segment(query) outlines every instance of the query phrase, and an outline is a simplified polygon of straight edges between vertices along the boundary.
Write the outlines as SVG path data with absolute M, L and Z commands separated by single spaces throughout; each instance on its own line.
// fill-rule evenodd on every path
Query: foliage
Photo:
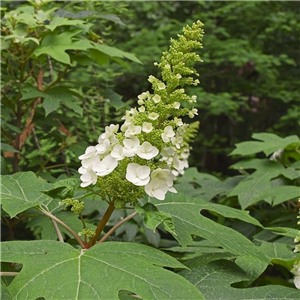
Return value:
M 2 121 L 1 128 L 4 139 L 2 150 L 8 162 L 9 171 L 32 170 L 51 179 L 45 170 L 54 169 L 56 176 L 62 173 L 72 174 L 76 171 L 69 168 L 71 160 L 78 156 L 82 147 L 75 143 L 86 137 L 86 133 L 94 127 L 95 118 L 88 113 L 100 112 L 102 119 L 97 118 L 97 127 L 106 126 L 106 113 L 112 108 L 121 108 L 125 106 L 118 95 L 111 88 L 109 83 L 115 75 L 106 76 L 107 84 L 99 85 L 97 77 L 92 73 L 103 72 L 100 67 L 112 61 L 122 64 L 124 59 L 132 60 L 136 63 L 141 63 L 134 55 L 105 44 L 105 40 L 92 29 L 93 25 L 90 21 L 93 15 L 101 20 L 111 19 L 116 22 L 121 23 L 111 15 L 99 15 L 94 11 L 86 10 L 76 14 L 61 9 L 48 1 L 34 1 L 29 5 L 22 5 L 11 11 L 4 13 L 4 21 L 1 28 L 2 52 Z M 87 66 L 85 78 L 75 75 Z M 30 155 L 26 154 L 31 148 L 35 148 Z M 103 8 L 110 8 L 106 3 Z
M 299 30 L 293 2 L 285 4 L 262 2 L 173 2 L 149 1 L 134 3 L 96 1 L 76 2 L 56 2 L 38 0 L 23 5 L 7 2 L 2 25 L 3 103 L 2 107 L 1 180 L 3 239 L 1 246 L 1 299 L 191 299 L 298 299 L 300 284 L 299 228 L 300 164 L 300 139 L 291 129 L 295 115 L 287 108 L 297 104 L 294 95 L 297 85 L 296 80 L 295 35 Z M 185 124 L 187 117 L 197 118 L 197 107 L 201 113 L 202 131 L 193 147 L 194 156 L 188 169 L 187 159 L 191 143 L 198 132 L 199 122 Z M 159 56 L 170 35 L 174 37 L 184 23 L 183 34 L 172 40 L 169 51 L 164 51 L 161 62 L 155 64 L 162 72 L 161 76 L 148 62 L 159 61 Z M 198 19 L 205 21 L 206 33 L 203 54 L 206 64 L 198 65 L 200 57 L 190 49 L 200 48 L 202 23 Z M 232 167 L 216 168 L 211 160 L 216 154 L 225 157 Z M 217 171 L 224 170 L 222 175 L 202 173 L 195 166 Z M 198 83 L 190 74 L 203 76 L 201 88 L 186 87 Z M 132 141 L 139 138 L 139 146 L 126 147 L 126 139 Z M 202 149 L 213 149 L 213 154 L 207 156 L 197 148 L 200 142 Z M 80 180 L 76 170 L 80 159 L 82 163 Z M 125 109 L 136 101 L 139 109 Z M 275 117 L 270 115 L 277 107 L 281 108 Z M 99 133 L 98 146 L 90 146 L 95 140 Z M 117 204 L 115 194 L 123 193 Z M 193 162 L 201 156 L 204 163 Z M 152 74 L 147 82 L 142 76 Z M 118 124 L 124 112 L 123 125 Z M 124 71 L 132 65 L 132 72 Z M 238 142 L 234 151 L 232 144 Z

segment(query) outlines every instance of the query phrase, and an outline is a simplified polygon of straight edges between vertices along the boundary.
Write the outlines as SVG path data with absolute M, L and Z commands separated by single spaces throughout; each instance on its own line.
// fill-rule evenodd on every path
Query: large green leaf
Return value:
M 198 257 L 186 263 L 190 270 L 184 270 L 179 273 L 186 278 L 200 289 L 206 300 L 213 300 L 217 299 L 228 300 L 239 300 L 244 299 L 263 300 L 265 299 L 280 300 L 288 299 L 295 300 L 300 298 L 300 292 L 293 288 L 290 288 L 278 285 L 271 285 L 249 288 L 242 288 L 242 284 L 240 284 L 240 288 L 233 287 L 232 284 L 247 281 L 249 278 L 248 274 L 233 262 L 225 259 L 221 259 L 217 256 L 208 255 L 206 256 Z
M 257 170 L 248 176 L 243 180 L 230 192 L 228 196 L 237 196 L 243 210 L 244 209 L 253 204 L 261 200 L 260 195 L 264 192 L 272 188 L 271 183 L 271 179 L 278 177 L 284 170 L 284 168 L 281 164 L 265 159 L 251 159 L 234 164 L 231 168 L 240 170 L 251 169 L 255 169 Z M 269 199 L 263 199 L 267 201 Z
M 267 190 L 260 194 L 256 199 L 256 201 L 261 200 L 270 199 L 273 205 L 277 205 L 281 203 L 286 201 L 296 199 L 294 198 L 300 197 L 300 187 L 298 186 L 278 186 Z
M 219 179 L 214 176 L 204 173 L 199 173 L 196 168 L 191 168 L 186 171 L 184 175 L 178 179 L 178 183 L 183 183 L 179 187 L 180 190 L 185 190 L 185 192 L 191 195 L 196 196 L 200 198 L 208 201 L 212 199 L 218 195 L 227 195 L 239 182 L 245 178 L 245 176 L 241 175 L 233 177 L 228 178 L 224 181 L 220 181 Z M 198 189 L 192 189 L 194 188 L 187 183 L 195 183 L 199 185 Z
M 2 261 L 22 263 L 24 267 L 8 288 L 15 300 L 35 299 L 42 296 L 47 300 L 67 299 L 72 300 L 102 299 L 117 300 L 119 290 L 126 290 L 135 293 L 145 299 L 185 299 L 196 300 L 204 299 L 199 290 L 181 276 L 165 269 L 162 267 L 177 268 L 185 267 L 175 259 L 160 251 L 144 245 L 129 243 L 108 242 L 96 245 L 88 250 L 76 250 L 68 244 L 52 241 L 25 241 L 21 242 L 2 242 Z
M 83 109 L 76 103 L 76 94 L 68 89 L 69 88 L 61 86 L 59 87 L 55 87 L 51 89 L 46 92 L 43 92 L 35 88 L 30 86 L 30 87 L 26 88 L 23 93 L 22 100 L 32 99 L 40 97 L 44 98 L 43 103 L 43 108 L 44 106 L 46 116 L 53 111 L 56 111 L 59 107 L 61 103 L 62 103 L 72 110 L 82 116 Z
M 116 48 L 105 45 L 99 44 L 94 43 L 94 48 L 101 52 L 106 54 L 110 56 L 110 57 L 125 58 L 138 63 L 141 64 L 143 63 L 134 55 L 130 53 L 126 52 L 123 51 Z
M 271 263 L 275 264 L 279 264 L 287 268 L 287 269 L 291 269 L 293 265 L 293 264 L 296 260 L 300 260 L 300 254 L 292 251 L 293 249 L 292 247 L 287 245 L 283 243 L 277 243 L 275 242 L 273 243 L 262 241 L 260 247 L 261 251 L 265 253 L 265 255 L 269 258 Z
M 51 185 L 43 180 L 36 177 L 36 175 L 32 172 L 21 172 L 11 175 L 3 175 L 1 181 L 1 197 L 3 210 L 13 217 L 29 208 L 33 207 L 51 199 L 50 197 L 42 193 L 41 191 L 49 189 Z
M 67 31 L 62 33 L 58 35 L 54 33 L 51 33 L 45 36 L 42 41 L 40 46 L 35 49 L 34 54 L 37 56 L 44 54 L 50 55 L 54 59 L 60 62 L 71 65 L 69 53 L 68 55 L 65 50 L 86 50 L 92 48 L 91 41 L 83 39 L 78 41 L 71 40 L 74 36 L 81 32 L 81 30 L 77 30 L 75 31 Z
M 253 264 L 256 268 L 256 272 L 262 272 L 266 267 L 268 263 L 268 260 L 264 254 L 248 239 L 237 231 L 217 223 L 201 214 L 200 210 L 207 210 L 212 211 L 230 218 L 236 218 L 256 225 L 260 224 L 248 215 L 248 213 L 244 214 L 237 210 L 229 207 L 213 204 L 180 194 L 172 194 L 167 196 L 164 201 L 157 201 L 156 204 L 157 208 L 161 211 L 169 213 L 173 218 L 176 233 L 175 237 L 181 245 L 185 246 L 192 243 L 192 235 L 196 235 L 204 238 L 223 248 L 226 251 L 239 256 L 253 262 Z
M 236 144 L 236 150 L 232 151 L 230 155 L 244 155 L 242 156 L 250 155 L 261 152 L 264 152 L 267 156 L 276 151 L 280 149 L 284 149 L 287 146 L 293 143 L 299 143 L 299 138 L 295 135 L 283 138 L 280 137 L 274 134 L 268 133 L 256 133 L 252 135 L 252 139 L 260 140 L 258 141 L 249 141 Z
M 53 31 L 58 27 L 63 26 L 67 26 L 74 25 L 72 26 L 81 25 L 85 22 L 82 20 L 70 20 L 66 18 L 62 17 L 60 17 L 56 14 L 52 20 L 50 21 L 49 25 L 46 25 L 45 28 L 47 28 L 52 31 Z

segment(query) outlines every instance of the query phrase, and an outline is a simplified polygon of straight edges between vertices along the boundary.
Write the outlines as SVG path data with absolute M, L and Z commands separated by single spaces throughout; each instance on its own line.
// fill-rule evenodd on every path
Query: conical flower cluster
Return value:
M 169 51 L 163 53 L 160 63 L 154 64 L 161 69 L 162 79 L 158 79 L 153 76 L 149 76 L 149 81 L 152 85 L 153 92 L 146 91 L 138 96 L 138 107 L 127 111 L 123 118 L 124 122 L 121 127 L 113 124 L 105 128 L 105 132 L 100 135 L 97 145 L 88 147 L 83 155 L 79 157 L 82 164 L 79 170 L 81 181 L 81 186 L 97 185 L 104 201 L 115 201 L 116 207 L 120 207 L 127 202 L 135 202 L 146 194 L 160 200 L 164 200 L 168 191 L 176 193 L 173 183 L 177 176 L 183 173 L 188 164 L 187 160 L 190 152 L 189 139 L 191 133 L 189 125 L 184 123 L 182 117 L 187 116 L 193 118 L 197 113 L 197 109 L 192 106 L 196 100 L 196 96 L 188 96 L 183 87 L 187 85 L 195 85 L 199 83 L 198 79 L 194 79 L 193 75 L 198 75 L 193 67 L 194 63 L 202 59 L 193 51 L 202 47 L 201 41 L 203 35 L 202 24 L 199 20 L 191 26 L 183 28 L 183 34 L 178 36 L 177 40 L 171 39 L 171 45 Z

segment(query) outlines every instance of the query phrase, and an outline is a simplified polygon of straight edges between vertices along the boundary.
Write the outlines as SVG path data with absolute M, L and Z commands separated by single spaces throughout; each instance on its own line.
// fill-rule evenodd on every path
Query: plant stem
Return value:
M 71 233 L 78 242 L 83 249 L 86 248 L 83 243 L 83 242 L 76 232 L 72 229 L 66 224 L 62 221 L 53 215 L 49 212 L 41 208 L 36 208 L 40 211 L 47 216 L 61 225 L 67 230 Z
M 98 242 L 99 243 L 101 243 L 105 241 L 114 231 L 124 223 L 132 218 L 138 214 L 139 213 L 135 212 L 129 215 L 125 218 L 123 219 L 112 227 Z
M 90 239 L 89 243 L 89 247 L 90 247 L 96 244 L 97 240 L 105 227 L 105 226 L 107 223 L 115 208 L 114 205 L 114 201 L 111 201 L 107 209 L 97 227 L 96 232 L 94 237 Z
M 59 240 L 60 242 L 64 242 L 64 240 L 57 224 L 56 221 L 55 222 L 52 218 L 51 220 L 52 222 L 56 232 Z
M 0 276 L 16 276 L 20 273 L 17 272 L 0 272 Z

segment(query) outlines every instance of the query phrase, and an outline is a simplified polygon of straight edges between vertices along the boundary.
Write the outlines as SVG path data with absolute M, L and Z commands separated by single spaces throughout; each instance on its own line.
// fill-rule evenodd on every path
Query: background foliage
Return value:
M 141 267 L 160 275 L 160 285 L 165 285 L 164 277 L 188 288 L 192 299 L 214 299 L 222 295 L 222 299 L 299 299 L 299 294 L 293 284 L 293 277 L 290 270 L 300 256 L 293 252 L 296 233 L 300 179 L 299 102 L 299 2 L 270 2 L 158 1 L 118 2 L 92 1 L 36 2 L 32 5 L 17 1 L 6 1 L 2 8 L 2 73 L 1 150 L 2 236 L 5 241 L 34 239 L 23 244 L 7 242 L 3 243 L 2 270 L 19 271 L 23 263 L 22 275 L 11 283 L 11 278 L 2 279 L 4 299 L 23 299 L 20 286 L 22 280 L 30 282 L 39 272 L 43 273 L 53 261 L 70 260 L 67 268 L 71 274 L 74 270 L 72 259 L 80 262 L 81 254 L 67 244 L 61 246 L 65 256 L 57 255 L 57 237 L 50 219 L 34 208 L 40 205 L 70 226 L 77 232 L 82 230 L 81 220 L 69 210 L 65 210 L 58 203 L 67 197 L 84 198 L 85 208 L 82 214 L 90 228 L 95 228 L 107 205 L 97 196 L 86 194 L 79 186 L 77 171 L 79 164 L 78 156 L 82 154 L 88 144 L 94 143 L 104 128 L 112 122 L 119 122 L 125 108 L 135 105 L 137 95 L 149 88 L 147 79 L 150 74 L 158 76 L 152 62 L 159 61 L 162 51 L 167 49 L 170 37 L 175 37 L 182 27 L 199 19 L 205 24 L 204 46 L 201 55 L 205 63 L 196 66 L 200 74 L 201 86 L 191 92 L 198 96 L 200 131 L 194 144 L 189 169 L 178 181 L 176 188 L 179 194 L 154 203 L 157 208 L 142 205 L 137 216 L 119 227 L 109 243 L 101 244 L 88 255 L 94 259 L 99 259 L 98 248 L 125 253 Z M 144 289 L 136 291 L 130 276 L 115 290 L 114 299 L 132 299 L 131 291 L 148 299 L 154 295 Z M 98 266 L 87 261 L 87 270 L 82 270 L 82 279 L 92 285 Z M 128 215 L 125 210 L 117 210 L 113 215 L 106 229 Z M 35 286 L 28 286 L 33 298 L 52 299 L 46 290 L 38 295 Z M 61 227 L 64 239 L 71 245 L 77 243 L 68 232 Z M 166 286 L 171 299 L 184 296 Z M 33 264 L 38 255 L 42 262 L 32 270 L 26 267 Z M 175 227 L 167 232 L 165 215 Z M 148 254 L 148 260 L 132 256 L 132 250 L 142 256 Z M 105 254 L 101 259 L 110 265 L 113 259 Z M 66 293 L 79 283 L 74 279 L 75 284 L 61 289 Z M 151 252 L 136 242 L 152 246 Z M 117 277 L 121 275 L 112 267 L 109 271 Z M 107 280 L 96 287 L 100 290 L 106 287 Z M 24 257 L 24 251 L 34 251 L 32 256 Z M 50 274 L 47 278 L 52 285 L 56 284 Z M 48 248 L 52 261 L 42 250 Z M 158 266 L 164 266 L 173 272 L 166 272 Z M 138 271 L 133 266 L 132 274 Z

